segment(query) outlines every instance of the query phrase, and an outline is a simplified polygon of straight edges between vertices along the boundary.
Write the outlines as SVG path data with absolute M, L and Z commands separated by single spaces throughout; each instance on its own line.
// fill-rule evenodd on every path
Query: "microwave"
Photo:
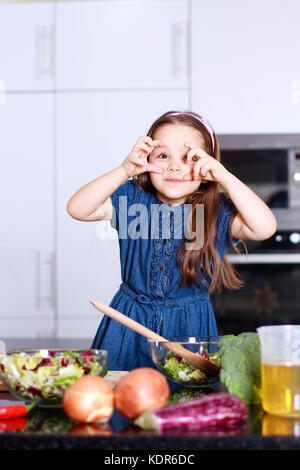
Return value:
M 300 134 L 268 135 L 252 135 L 218 135 L 221 158 L 221 163 L 231 172 L 254 191 L 270 208 L 276 217 L 279 231 L 287 231 L 300 230 Z

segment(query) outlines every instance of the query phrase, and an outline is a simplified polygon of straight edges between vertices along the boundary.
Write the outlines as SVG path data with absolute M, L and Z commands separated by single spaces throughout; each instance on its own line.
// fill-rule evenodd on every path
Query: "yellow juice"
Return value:
M 262 405 L 265 412 L 283 416 L 300 416 L 300 365 L 282 364 L 268 364 L 262 363 L 261 374 L 262 372 Z
M 290 417 L 284 416 L 277 416 L 273 414 L 265 413 L 263 417 L 262 424 L 262 434 L 265 436 L 271 435 L 284 436 L 300 436 L 300 417 L 297 418 L 289 416 Z

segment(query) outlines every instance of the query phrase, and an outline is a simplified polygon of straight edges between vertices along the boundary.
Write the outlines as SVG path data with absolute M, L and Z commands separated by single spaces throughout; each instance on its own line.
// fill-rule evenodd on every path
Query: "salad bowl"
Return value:
M 218 353 L 218 342 L 221 336 L 167 336 L 165 341 L 148 340 L 148 346 L 152 360 L 159 371 L 163 373 L 171 382 L 189 387 L 194 387 L 203 388 L 208 387 L 220 381 L 218 376 L 211 376 L 196 368 L 186 360 L 168 350 L 166 347 L 167 342 L 177 343 L 194 353 L 198 354 L 214 363 L 220 367 L 221 363 L 220 357 Z
M 40 407 L 61 407 L 63 394 L 68 387 L 74 382 L 85 375 L 93 375 L 104 376 L 107 372 L 107 351 L 103 350 L 95 350 L 91 349 L 87 350 L 75 349 L 71 350 L 63 349 L 21 349 L 19 350 L 12 350 L 0 355 L 0 372 L 1 380 L 14 397 L 27 403 L 34 403 Z

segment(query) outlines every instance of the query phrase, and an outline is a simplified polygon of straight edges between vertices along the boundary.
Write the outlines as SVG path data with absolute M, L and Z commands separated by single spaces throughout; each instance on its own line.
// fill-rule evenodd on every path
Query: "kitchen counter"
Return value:
M 79 424 L 68 419 L 62 409 L 53 409 L 33 408 L 25 419 L 19 422 L 10 420 L 10 424 L 20 425 L 20 429 L 5 430 L 5 422 L 0 419 L 0 450 L 99 450 L 106 451 L 106 455 L 117 455 L 118 451 L 127 451 L 126 454 L 130 455 L 130 451 L 147 450 L 148 454 L 157 455 L 169 451 L 178 455 L 186 451 L 213 450 L 300 450 L 300 419 L 296 420 L 265 415 L 260 407 L 251 407 L 248 421 L 228 430 L 221 429 L 217 432 L 213 430 L 204 432 L 199 431 L 187 432 L 177 429 L 162 433 L 142 430 L 134 426 L 132 422 L 126 419 L 116 411 L 109 422 L 105 425 L 91 425 Z M 6 391 L 1 391 L 0 396 L 0 405 L 16 404 L 17 400 Z M 172 393 L 182 392 L 182 388 L 177 388 Z

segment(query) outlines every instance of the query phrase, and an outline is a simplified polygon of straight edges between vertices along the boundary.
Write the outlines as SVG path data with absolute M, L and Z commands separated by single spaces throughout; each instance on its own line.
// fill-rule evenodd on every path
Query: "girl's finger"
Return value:
M 213 167 L 210 162 L 208 162 L 202 166 L 200 170 L 200 174 L 204 177 L 207 177 L 209 172 L 213 170 Z
M 146 136 L 147 137 L 140 137 L 134 146 L 132 150 L 132 152 L 135 152 L 141 150 L 141 149 L 147 151 L 149 154 L 154 148 L 154 147 L 152 143 L 152 139 L 151 138 Z
M 206 160 L 205 159 L 201 159 L 196 162 L 191 170 L 191 173 L 189 173 L 186 175 L 185 175 L 183 179 L 186 181 L 197 180 L 201 180 L 202 178 L 202 168 L 205 163 Z
M 139 138 L 137 142 L 137 144 L 143 143 L 147 143 L 152 144 L 152 138 L 149 136 L 143 136 Z
M 195 174 L 195 179 L 201 179 L 201 174 L 200 176 L 202 166 L 207 163 L 207 158 L 205 157 L 202 158 L 198 159 L 194 164 L 191 170 L 191 172 L 194 176 Z
M 197 156 L 197 151 L 194 149 L 191 150 L 187 153 L 186 158 L 187 162 L 192 162 L 194 157 Z
M 165 146 L 164 145 L 164 143 L 160 141 L 155 140 L 157 141 L 152 141 L 151 148 L 151 152 L 150 150 L 149 155 L 157 149 L 157 148 Z
M 131 163 L 138 166 L 143 167 L 143 166 L 147 166 L 148 164 L 147 160 L 141 159 L 142 158 L 138 155 L 133 155 L 131 159 L 130 160 Z
M 153 139 L 149 136 L 144 136 L 146 137 L 142 137 L 140 141 L 141 142 L 151 146 L 151 148 L 158 147 L 156 146 L 161 146 L 163 145 L 162 141 L 158 140 L 151 140 Z
M 187 148 L 192 149 L 196 147 L 195 145 L 189 142 L 184 142 L 184 144 Z
M 156 173 L 161 174 L 163 173 L 163 169 L 160 167 L 153 164 L 149 164 L 147 160 L 148 159 L 144 160 L 140 158 L 142 157 L 136 156 L 135 157 L 131 159 L 131 163 L 132 163 L 137 166 L 142 168 L 143 172 L 147 172 L 147 171 Z
M 158 166 L 152 164 L 148 164 L 146 168 L 145 167 L 145 171 L 147 171 L 158 174 L 163 174 L 163 169 Z
M 147 152 L 148 156 L 154 149 L 154 146 L 146 143 L 145 143 L 140 146 L 140 150 L 142 150 L 146 152 Z
M 193 179 L 196 180 L 201 180 L 201 169 L 203 165 L 203 161 L 202 160 L 198 160 L 194 165 L 192 171 Z
M 193 171 L 189 173 L 184 176 L 183 179 L 184 181 L 201 180 L 201 175 L 200 177 L 199 171 L 195 172 Z
M 187 161 L 192 161 L 193 157 L 197 157 L 198 159 L 207 157 L 207 156 L 206 152 L 202 149 L 197 147 L 197 148 L 195 147 L 188 152 L 187 157 Z
M 163 143 L 159 141 L 151 141 L 151 143 L 146 142 L 140 143 L 137 146 L 135 150 L 140 151 L 146 152 L 148 155 L 156 148 L 163 145 Z
M 153 140 L 152 143 L 153 146 L 156 147 L 160 147 L 164 145 L 164 143 L 162 141 L 158 140 Z
M 186 175 L 183 179 L 186 181 L 197 179 L 195 180 L 201 179 L 200 170 L 202 166 L 208 162 L 211 157 L 210 157 L 205 154 L 197 159 L 195 162 L 191 161 L 190 163 L 193 163 L 193 167 L 191 167 L 191 173 Z M 197 156 L 198 154 L 198 149 L 194 149 L 189 152 L 187 158 L 191 158 L 194 159 L 196 154 Z

